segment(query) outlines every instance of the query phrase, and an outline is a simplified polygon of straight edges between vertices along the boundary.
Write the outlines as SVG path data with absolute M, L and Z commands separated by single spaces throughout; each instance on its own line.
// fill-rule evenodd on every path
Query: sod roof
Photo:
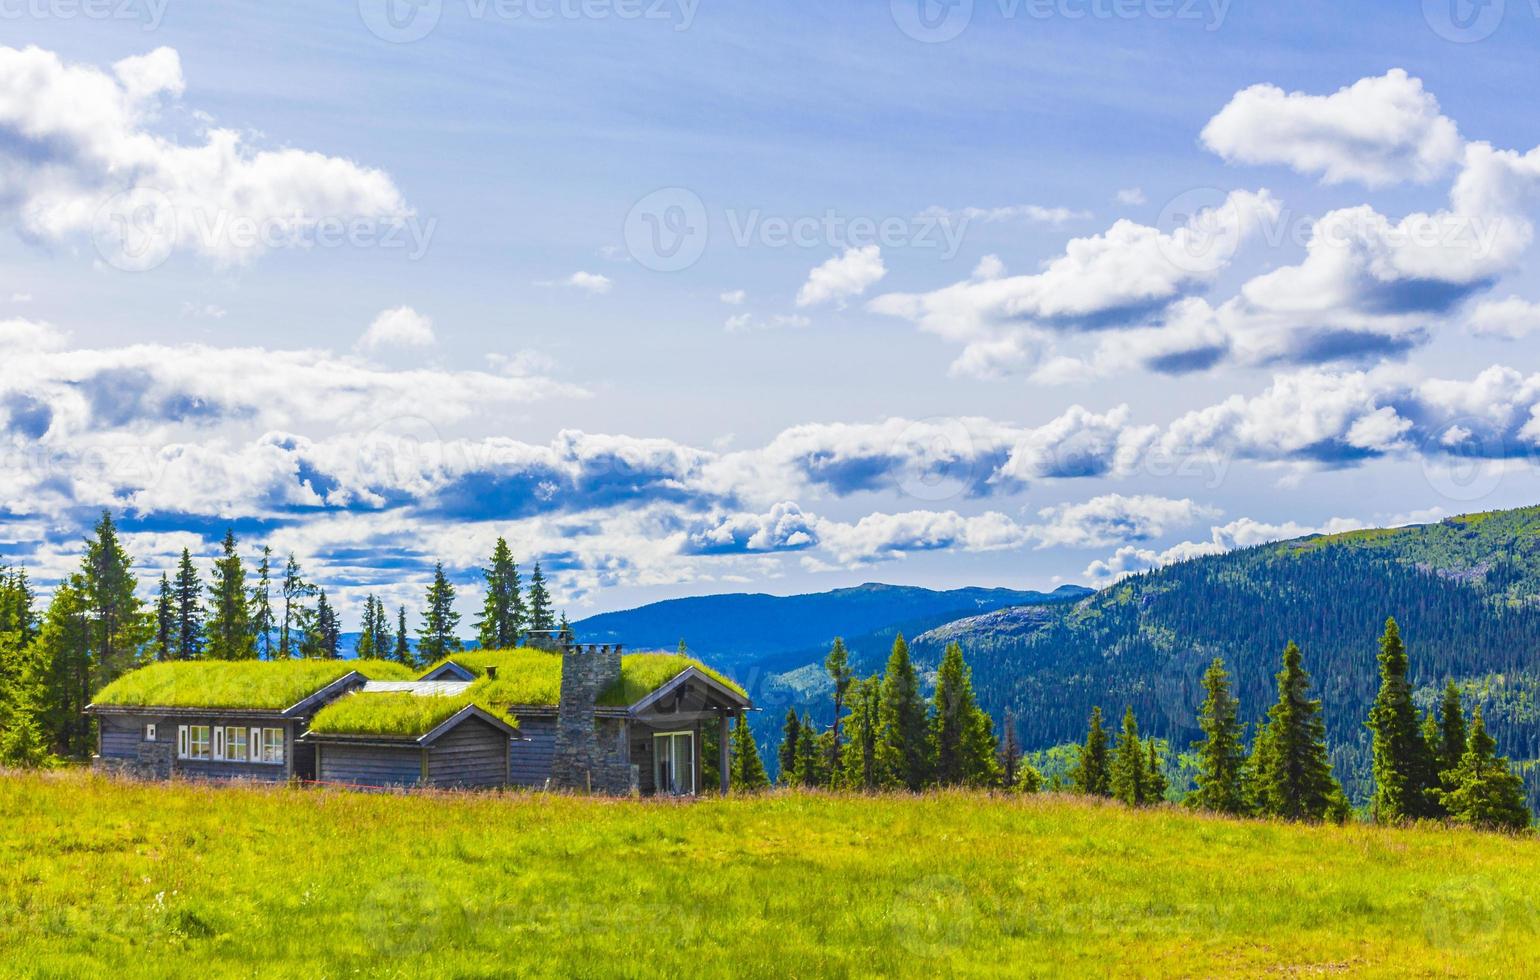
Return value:
M 561 654 L 523 648 L 513 650 L 479 650 L 457 653 L 433 665 L 427 673 L 452 660 L 481 678 L 477 685 L 489 703 L 509 705 L 556 706 L 560 700 Z M 598 702 L 601 706 L 624 707 L 637 702 L 692 666 L 737 693 L 746 696 L 741 687 L 696 659 L 673 653 L 633 653 L 621 657 L 622 680 L 601 693 Z M 499 668 L 496 680 L 486 680 L 488 666 Z
M 283 661 L 197 661 L 156 663 L 127 674 L 100 690 L 93 702 L 100 706 L 190 708 L 277 711 L 288 709 L 354 671 L 375 680 L 409 680 L 413 675 L 409 669 L 393 662 L 353 660 L 291 660 Z
M 317 714 L 310 727 L 312 733 L 320 735 L 368 736 L 416 739 L 428 734 L 472 703 L 516 728 L 517 721 L 504 710 L 468 690 L 460 695 L 419 694 L 396 692 L 353 692 L 325 707 Z

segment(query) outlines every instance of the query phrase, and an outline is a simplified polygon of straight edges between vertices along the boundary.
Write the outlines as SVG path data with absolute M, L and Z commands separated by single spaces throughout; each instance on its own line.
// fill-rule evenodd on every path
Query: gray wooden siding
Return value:
M 475 717 L 461 723 L 453 730 L 439 738 L 429 749 L 428 762 L 429 784 L 436 786 L 486 787 L 504 785 L 510 760 L 508 752 L 509 736 Z
M 156 723 L 158 727 L 157 740 L 164 740 L 167 736 L 164 719 L 110 716 L 101 716 L 100 721 L 100 754 L 106 758 L 134 758 L 143 736 L 145 723 Z M 168 735 L 175 746 L 176 730 L 173 726 Z
M 552 718 L 519 718 L 520 736 L 528 741 L 511 740 L 509 750 L 509 772 L 511 784 L 539 788 L 543 787 L 550 776 L 555 747 L 556 731 L 556 720 Z
M 328 742 L 321 744 L 319 753 L 321 781 L 366 786 L 413 786 L 421 783 L 422 767 L 422 749 L 414 745 L 399 748 L 380 746 L 355 746 Z
M 173 770 L 176 775 L 204 779 L 247 779 L 265 781 L 285 781 L 289 774 L 288 762 L 294 749 L 289 722 L 272 719 L 229 719 L 216 716 L 202 717 L 168 716 L 153 714 L 99 715 L 100 755 L 104 758 L 135 759 L 147 723 L 157 725 L 157 742 L 170 746 L 173 753 Z M 285 763 L 273 764 L 180 759 L 175 757 L 178 739 L 178 728 L 183 725 L 205 725 L 210 727 L 277 728 L 285 732 Z

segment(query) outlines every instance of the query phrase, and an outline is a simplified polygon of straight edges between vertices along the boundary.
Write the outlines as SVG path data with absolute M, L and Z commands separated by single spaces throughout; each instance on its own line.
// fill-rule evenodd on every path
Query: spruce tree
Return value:
M 202 605 L 203 587 L 188 550 L 184 548 L 179 561 L 174 587 L 176 606 L 177 629 L 176 660 L 192 660 L 202 658 L 204 644 L 203 609 Z
M 830 744 L 830 754 L 826 762 L 829 772 L 834 773 L 841 771 L 841 726 L 845 703 L 851 685 L 854 681 L 854 673 L 850 666 L 848 652 L 841 637 L 836 637 L 825 660 L 825 669 L 833 685 L 833 723 Z
M 1110 796 L 1112 792 L 1109 763 L 1107 737 L 1103 724 L 1101 708 L 1097 706 L 1091 711 L 1086 741 L 1080 749 L 1078 758 L 1070 774 L 1072 787 L 1080 794 L 1095 796 Z
M 460 617 L 453 607 L 456 591 L 445 575 L 442 562 L 436 564 L 433 580 L 427 590 L 423 615 L 423 624 L 418 633 L 418 653 L 423 662 L 432 664 L 463 648 L 456 632 Z
M 798 779 L 797 768 L 799 757 L 799 743 L 802 732 L 801 722 L 794 708 L 788 708 L 782 731 L 782 738 L 778 754 L 778 780 L 781 785 L 794 785 Z
M 324 589 L 320 589 L 317 594 L 317 598 L 312 629 L 307 630 L 302 647 L 302 655 L 308 659 L 334 660 L 339 658 L 341 630 L 340 620 Z
M 540 564 L 536 560 L 531 575 L 528 596 L 529 629 L 547 640 L 551 639 L 550 634 L 556 627 L 551 599 Z
M 1519 830 L 1529 827 L 1531 815 L 1526 804 L 1522 779 L 1510 771 L 1507 759 L 1496 755 L 1496 741 L 1487 733 L 1482 712 L 1479 706 L 1472 712 L 1466 749 L 1459 764 L 1451 772 L 1449 781 L 1454 788 L 1441 794 L 1441 800 L 1454 821 L 1482 829 Z
M 815 787 L 820 785 L 822 780 L 822 762 L 819 744 L 820 736 L 808 715 L 803 714 L 797 746 L 796 771 L 796 782 L 803 787 Z
M 92 691 L 96 689 L 91 655 L 93 636 L 91 617 L 78 575 L 58 584 L 47 609 L 37 638 L 33 645 L 44 692 L 33 714 L 43 728 L 45 741 L 64 755 L 79 758 L 87 757 L 94 747 L 89 721 L 83 712 Z
M 1111 764 L 1110 783 L 1113 797 L 1130 806 L 1140 806 L 1146 803 L 1148 798 L 1148 768 L 1133 709 L 1130 705 L 1125 712 L 1121 731 L 1117 738 Z
M 1197 756 L 1198 771 L 1195 777 L 1197 787 L 1188 797 L 1189 804 L 1200 809 L 1235 815 L 1246 813 L 1249 808 L 1244 787 L 1245 755 L 1242 724 L 1238 721 L 1239 703 L 1231 692 L 1230 679 L 1221 658 L 1215 658 L 1203 676 L 1202 683 L 1207 694 L 1200 709 L 1199 724 L 1205 738 L 1192 744 Z
M 1369 713 L 1367 724 L 1372 733 L 1374 791 L 1371 800 L 1371 813 L 1376 822 L 1391 823 L 1434 816 L 1433 787 L 1433 760 L 1422 732 L 1408 680 L 1408 658 L 1395 619 L 1387 619 L 1378 657 L 1381 687 Z
M 272 603 L 272 587 L 271 548 L 264 545 L 257 571 L 258 575 L 256 584 L 252 587 L 250 604 L 251 612 L 251 628 L 255 638 L 258 656 L 265 660 L 273 659 L 273 634 L 276 624 L 275 615 Z
M 218 660 L 243 660 L 255 658 L 257 651 L 254 631 L 251 626 L 250 608 L 243 563 L 236 549 L 236 540 L 232 530 L 227 529 L 222 545 L 222 555 L 214 562 L 212 578 L 209 588 L 210 612 L 206 628 L 208 658 Z
M 935 783 L 945 786 L 964 785 L 982 787 L 996 784 L 1000 778 L 991 718 L 978 707 L 972 685 L 971 672 L 964 659 L 960 645 L 951 642 L 945 649 L 938 673 L 931 714 L 930 749 L 930 766 Z
M 278 658 L 285 659 L 303 655 L 301 649 L 305 635 L 308 631 L 311 614 L 305 602 L 315 594 L 315 588 L 305 580 L 295 554 L 291 551 L 286 562 L 281 591 L 283 604 L 279 632 Z
M 179 645 L 178 605 L 176 593 L 167 574 L 163 572 L 158 588 L 155 606 L 155 638 L 156 658 L 161 661 L 178 659 Z
M 105 510 L 89 538 L 79 575 L 82 595 L 92 620 L 91 655 L 94 681 L 103 686 L 139 664 L 141 649 L 153 636 L 153 625 L 136 593 L 137 582 L 132 571 L 133 562 L 120 543 L 111 514 Z M 88 703 L 94 691 L 83 690 L 83 703 Z
M 19 567 L 14 570 L 0 565 L 0 634 L 15 634 L 15 641 L 19 647 L 25 647 L 33 641 L 37 634 L 37 618 L 33 606 L 35 598 L 30 587 L 25 569 Z
M 896 636 L 883 678 L 879 703 L 876 754 L 877 779 L 880 785 L 893 788 L 901 787 L 916 791 L 924 787 L 928 779 L 928 726 L 925 704 L 920 693 L 918 678 L 912 663 L 906 641 L 901 633 Z
M 1288 819 L 1323 820 L 1342 794 L 1332 774 L 1324 740 L 1325 734 L 1320 701 L 1309 698 L 1310 678 L 1302 664 L 1302 655 L 1297 645 L 1290 641 L 1283 655 L 1283 668 L 1277 675 L 1278 699 L 1259 732 L 1252 765 L 1254 771 L 1256 805 L 1263 813 Z
M 399 607 L 398 612 L 397 625 L 391 659 L 406 666 L 414 668 L 421 666 L 411 648 L 407 621 L 407 613 L 404 605 Z
M 41 661 L 41 644 L 22 644 L 22 632 L 18 629 L 0 630 L 0 766 L 35 768 L 50 766 L 53 761 L 40 719 L 41 710 L 47 694 L 45 666 Z M 5 590 L 13 587 L 13 583 L 0 576 L 0 598 L 13 601 L 15 596 L 5 595 Z M 20 624 L 14 619 L 9 617 L 2 625 L 15 627 Z M 15 613 L 7 610 L 8 617 Z
M 735 792 L 751 792 L 764 789 L 770 784 L 746 715 L 740 714 L 733 729 L 731 743 L 730 788 Z
M 375 622 L 376 612 L 376 600 L 374 594 L 368 594 L 366 598 L 358 636 L 355 643 L 355 657 L 360 660 L 379 659 L 383 655 L 376 645 L 378 637 L 378 629 Z
M 1153 805 L 1165 802 L 1169 788 L 1169 781 L 1160 758 L 1157 740 L 1152 737 L 1147 740 L 1148 762 L 1146 774 L 1146 792 L 1147 802 Z
M 873 675 L 853 684 L 849 699 L 850 711 L 846 728 L 847 740 L 841 755 L 842 771 L 838 782 L 846 789 L 862 791 L 874 789 L 877 784 L 876 753 L 881 682 L 879 676 Z
M 1022 752 L 1017 733 L 1017 720 L 1013 711 L 1009 709 L 1004 712 L 999 758 L 1002 783 L 1007 788 L 1015 786 L 1022 761 Z
M 1459 689 L 1452 680 L 1448 680 L 1439 707 L 1436 742 L 1429 741 L 1434 747 L 1436 771 L 1441 774 L 1457 768 L 1467 748 L 1468 738 Z M 1441 788 L 1449 790 L 1455 787 L 1441 784 Z
M 481 617 L 477 624 L 479 646 L 483 649 L 496 650 L 511 649 L 517 646 L 524 631 L 526 614 L 520 584 L 518 569 L 506 540 L 500 536 L 496 542 L 489 566 L 483 570 L 486 587 Z
M 574 636 L 572 627 L 565 611 L 560 614 L 557 630 L 559 643 L 563 645 L 571 645 L 574 641 Z

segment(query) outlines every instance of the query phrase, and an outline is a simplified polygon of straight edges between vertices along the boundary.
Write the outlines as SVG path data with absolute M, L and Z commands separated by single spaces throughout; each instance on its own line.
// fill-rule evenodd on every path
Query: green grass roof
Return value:
M 427 734 L 468 706 L 474 704 L 516 727 L 515 719 L 477 694 L 474 687 L 463 694 L 430 696 L 394 692 L 374 693 L 354 692 L 321 709 L 310 727 L 312 733 L 323 734 L 418 738 Z
M 340 699 L 320 711 L 310 729 L 318 734 L 416 738 L 426 734 L 469 704 L 474 704 L 516 726 L 508 710 L 521 706 L 557 706 L 560 696 L 561 654 L 533 649 L 466 651 L 447 658 L 479 676 L 463 694 L 451 696 L 427 696 L 396 692 L 359 692 Z M 736 692 L 745 694 L 741 687 L 692 658 L 668 653 L 639 653 L 622 656 L 622 681 L 603 692 L 597 701 L 601 706 L 622 707 L 633 704 L 693 665 Z M 498 667 L 496 679 L 485 677 L 488 666 Z M 424 673 L 442 666 L 442 660 Z
M 485 679 L 487 666 L 497 666 L 499 675 L 495 681 L 482 681 L 487 687 L 486 697 L 494 704 L 555 706 L 560 700 L 561 654 L 524 648 L 513 650 L 477 650 L 454 654 L 429 668 L 429 673 L 451 660 Z M 633 704 L 690 667 L 694 667 L 741 695 L 747 696 L 740 686 L 694 658 L 672 653 L 634 653 L 621 657 L 622 681 L 601 692 L 599 705 L 621 707 Z
M 285 710 L 355 670 L 374 680 L 411 680 L 413 672 L 399 664 L 384 661 L 290 660 L 286 661 L 198 661 L 155 663 L 125 675 L 101 690 L 94 699 L 95 705 L 112 706 L 195 708 L 250 710 Z

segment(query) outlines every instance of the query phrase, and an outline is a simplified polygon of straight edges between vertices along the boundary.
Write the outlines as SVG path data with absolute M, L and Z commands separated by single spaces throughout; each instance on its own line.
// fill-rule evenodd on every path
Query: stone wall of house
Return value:
M 140 779 L 165 780 L 171 778 L 174 764 L 174 752 L 171 743 L 163 741 L 150 742 L 141 740 L 133 757 L 106 758 L 99 756 L 93 759 L 93 767 L 100 771 Z
M 598 696 L 620 678 L 621 646 L 607 645 L 566 645 L 562 652 L 562 673 L 554 754 L 551 767 L 550 788 L 559 790 L 624 795 L 634 791 L 637 777 L 629 760 L 628 743 L 620 721 L 611 719 L 601 721 L 595 717 Z

